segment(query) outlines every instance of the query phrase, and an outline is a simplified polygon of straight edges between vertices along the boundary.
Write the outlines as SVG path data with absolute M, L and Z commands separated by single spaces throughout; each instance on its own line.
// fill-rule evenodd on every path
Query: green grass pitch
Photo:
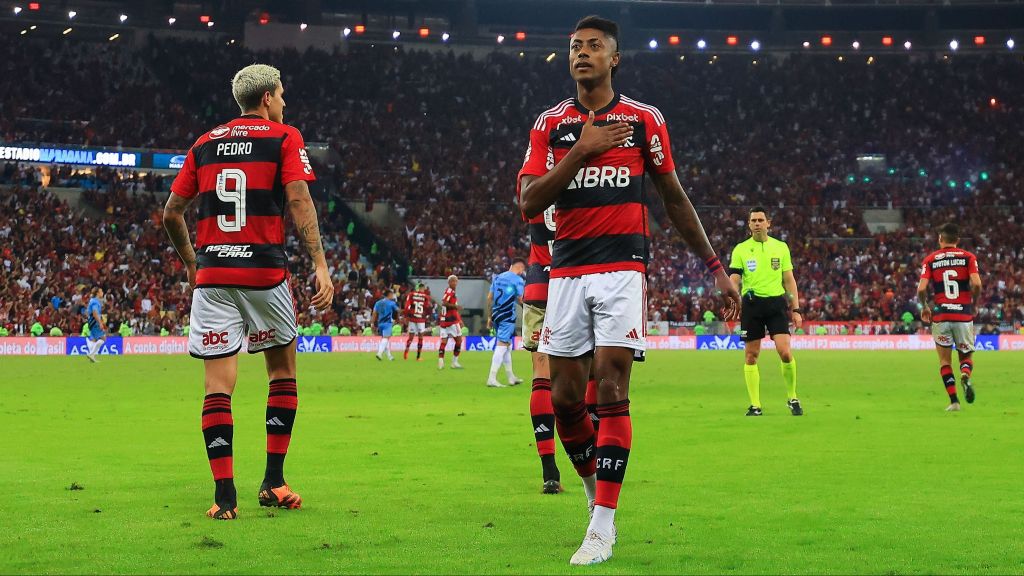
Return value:
M 488 390 L 484 385 L 490 354 L 464 353 L 465 371 L 437 371 L 433 354 L 421 362 L 378 363 L 370 354 L 302 354 L 299 359 L 299 412 L 285 475 L 305 501 L 301 511 L 262 510 L 255 501 L 264 463 L 266 382 L 261 358 L 243 356 L 234 402 L 236 482 L 240 493 L 240 520 L 220 523 L 204 517 L 213 495 L 200 429 L 202 363 L 186 357 L 105 357 L 95 366 L 80 358 L 4 358 L 0 400 L 4 445 L 0 458 L 6 494 L 0 507 L 0 573 L 873 573 L 1024 573 L 1024 389 L 1020 372 L 1024 356 L 1011 353 L 977 353 L 977 403 L 949 414 L 932 352 L 799 352 L 800 395 L 808 415 L 794 419 L 787 412 L 777 356 L 767 351 L 761 361 L 763 418 L 747 418 L 740 352 L 651 352 L 647 364 L 635 366 L 631 393 L 634 443 L 618 514 L 619 541 L 611 562 L 575 570 L 567 562 L 582 538 L 587 520 L 582 488 L 561 451 L 557 457 L 567 491 L 554 497 L 540 494 L 540 473 L 528 412 L 529 386 Z M 516 352 L 517 373 L 529 377 L 528 355 Z

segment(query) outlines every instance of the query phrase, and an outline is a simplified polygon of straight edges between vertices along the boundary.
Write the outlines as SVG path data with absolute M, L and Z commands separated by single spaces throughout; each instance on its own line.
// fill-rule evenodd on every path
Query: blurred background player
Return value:
M 442 296 L 441 307 L 439 314 L 440 340 L 439 350 L 438 369 L 443 369 L 445 365 L 444 360 L 448 339 L 452 338 L 454 342 L 453 349 L 453 358 L 451 366 L 454 369 L 462 369 L 459 359 L 462 342 L 462 327 L 460 311 L 462 307 L 458 302 L 456 294 L 456 288 L 458 284 L 458 277 L 453 274 L 448 277 L 448 287 Z
M 238 71 L 232 79 L 232 93 L 243 115 L 202 135 L 188 152 L 183 166 L 173 184 L 164 211 L 164 226 L 187 271 L 187 278 L 193 289 L 189 343 L 190 355 L 204 360 L 206 394 L 202 414 L 202 425 L 209 463 L 215 480 L 215 502 L 206 515 L 225 520 L 237 518 L 237 497 L 233 477 L 233 421 L 230 402 L 237 378 L 237 354 L 248 336 L 248 353 L 263 352 L 269 381 L 266 415 L 267 463 L 258 498 L 260 505 L 299 509 L 303 500 L 285 482 L 283 470 L 297 408 L 296 363 L 296 321 L 285 251 L 284 210 L 290 213 L 301 243 L 314 262 L 316 290 L 310 304 L 321 311 L 331 304 L 334 292 L 321 241 L 316 211 L 307 183 L 315 179 L 300 132 L 283 123 L 283 89 L 279 69 L 255 63 Z M 193 201 L 198 200 L 197 244 L 194 250 L 183 214 Z
M 100 287 L 94 287 L 91 292 L 91 296 L 84 310 L 88 327 L 89 333 L 87 337 L 87 358 L 93 363 L 98 362 L 97 354 L 101 348 L 106 337 L 106 326 L 102 318 L 102 303 L 104 296 L 104 290 Z
M 955 376 L 951 366 L 952 348 L 957 348 L 960 363 L 961 381 L 967 403 L 974 403 L 975 393 L 972 379 L 974 342 L 974 314 L 982 288 L 976 255 L 959 247 L 960 235 L 959 227 L 953 223 L 947 223 L 940 228 L 938 240 L 940 248 L 925 257 L 917 290 L 919 301 L 922 305 L 921 318 L 924 323 L 932 322 L 932 332 L 939 358 L 941 377 L 950 401 L 947 411 L 957 411 L 961 409 L 957 393 Z M 934 306 L 930 301 L 928 293 L 929 284 L 935 293 Z
M 523 277 L 526 262 L 520 258 L 515 258 L 508 271 L 494 276 L 486 298 L 487 306 L 491 311 L 487 321 L 487 330 L 496 329 L 496 341 L 488 379 L 486 385 L 490 387 L 506 387 L 496 379 L 498 368 L 503 364 L 510 387 L 524 382 L 514 374 L 511 355 L 514 343 L 517 309 L 522 303 L 525 284 Z
M 762 340 L 767 332 L 774 342 L 781 361 L 782 376 L 787 386 L 788 406 L 794 416 L 803 416 L 803 410 L 796 394 L 797 373 L 795 360 L 792 355 L 789 327 L 791 317 L 796 330 L 802 327 L 802 318 L 790 251 L 786 243 L 768 235 L 772 220 L 763 207 L 753 207 L 749 213 L 748 226 L 752 236 L 736 246 L 731 255 L 730 278 L 738 291 L 742 291 L 741 336 L 745 346 L 744 377 L 750 401 L 746 416 L 762 416 L 762 410 L 759 395 L 760 374 L 757 364 Z
M 371 317 L 371 323 L 375 328 L 376 334 L 381 336 L 376 355 L 377 360 L 381 360 L 385 352 L 389 361 L 394 359 L 390 349 L 390 340 L 394 323 L 395 317 L 399 310 L 399 308 L 395 300 L 395 292 L 391 289 L 387 289 L 383 297 L 374 304 L 373 311 Z
M 568 51 L 570 75 L 576 83 L 578 97 L 566 99 L 540 115 L 531 130 L 526 162 L 520 173 L 520 209 L 530 219 L 555 204 L 557 224 L 552 252 L 548 303 L 538 351 L 548 353 L 557 433 L 582 479 L 592 515 L 582 543 L 570 560 L 571 565 L 596 564 L 610 559 L 616 538 L 614 519 L 628 461 L 632 436 L 628 394 L 633 355 L 646 349 L 646 280 L 650 235 L 642 180 L 649 174 L 663 200 L 668 217 L 689 247 L 705 262 L 729 302 L 728 319 L 734 314 L 740 300 L 709 242 L 698 217 L 676 176 L 667 127 L 659 110 L 615 93 L 611 80 L 620 62 L 617 23 L 592 15 L 577 23 Z M 585 405 L 586 384 L 592 363 L 598 384 L 597 409 L 601 424 L 596 435 Z
M 430 312 L 431 305 L 429 297 L 424 291 L 425 286 L 422 282 L 418 282 L 414 290 L 410 291 L 406 296 L 403 313 L 407 321 L 407 328 L 408 334 L 403 358 L 407 360 L 413 337 L 417 336 L 417 345 L 416 360 L 420 362 L 423 344 L 423 336 L 426 331 L 427 318 Z

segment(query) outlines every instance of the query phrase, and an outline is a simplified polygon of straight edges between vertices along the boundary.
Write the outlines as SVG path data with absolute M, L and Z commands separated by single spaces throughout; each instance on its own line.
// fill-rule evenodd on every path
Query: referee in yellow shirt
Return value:
M 803 325 L 797 288 L 790 252 L 786 243 L 768 235 L 772 220 L 764 208 L 757 207 L 750 209 L 748 224 L 752 236 L 733 249 L 730 265 L 730 276 L 736 288 L 743 296 L 741 319 L 741 338 L 745 344 L 744 377 L 751 403 L 746 416 L 762 416 L 759 392 L 760 376 L 757 362 L 761 348 L 761 341 L 767 332 L 775 343 L 781 362 L 782 375 L 788 389 L 788 407 L 794 416 L 803 416 L 803 410 L 796 394 L 796 363 L 791 351 L 790 317 L 797 330 Z

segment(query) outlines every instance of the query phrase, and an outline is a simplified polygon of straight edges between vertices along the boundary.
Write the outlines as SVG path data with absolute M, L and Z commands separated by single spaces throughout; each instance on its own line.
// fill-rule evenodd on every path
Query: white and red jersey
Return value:
M 615 271 L 645 271 L 649 255 L 649 233 L 647 209 L 644 203 L 643 179 L 647 169 L 663 175 L 675 169 L 665 120 L 657 108 L 617 94 L 607 107 L 595 112 L 595 126 L 628 122 L 634 129 L 632 137 L 624 144 L 588 161 L 564 190 L 555 204 L 554 219 L 557 223 L 552 247 L 550 277 L 556 278 Z M 519 179 L 526 175 L 543 176 L 565 157 L 579 139 L 589 111 L 572 97 L 541 113 L 531 131 L 529 148 Z
M 409 322 L 420 323 L 425 323 L 427 319 L 430 309 L 431 311 L 430 298 L 423 292 L 413 290 L 407 294 L 403 311 L 406 318 Z
M 455 290 L 449 286 L 443 294 L 439 318 L 439 326 L 443 328 L 458 324 L 461 324 L 461 316 L 457 306 L 458 302 Z
M 933 314 L 933 321 L 971 322 L 974 318 L 973 297 L 970 286 L 970 275 L 979 273 L 977 258 L 973 253 L 959 248 L 944 248 L 929 254 L 922 263 L 921 278 L 929 281 L 933 288 L 936 307 Z
M 287 276 L 287 260 L 284 248 L 285 232 L 284 218 L 285 206 L 284 186 L 290 182 L 315 180 L 302 137 L 297 129 L 252 115 L 245 115 L 215 128 L 201 136 L 188 152 L 183 166 L 171 187 L 173 193 L 186 198 L 197 198 L 199 211 L 197 229 L 197 286 L 267 288 L 281 283 Z

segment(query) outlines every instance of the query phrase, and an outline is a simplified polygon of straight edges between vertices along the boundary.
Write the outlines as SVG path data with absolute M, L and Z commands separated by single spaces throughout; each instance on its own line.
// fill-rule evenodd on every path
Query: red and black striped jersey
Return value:
M 302 137 L 297 129 L 252 115 L 245 115 L 213 129 L 200 137 L 187 154 L 184 164 L 171 187 L 173 193 L 186 198 L 197 198 L 199 211 L 197 229 L 197 286 L 273 287 L 287 278 L 287 260 L 284 248 L 285 232 L 284 218 L 285 206 L 284 186 L 290 182 L 315 180 Z
M 617 94 L 608 105 L 595 113 L 595 126 L 626 122 L 634 128 L 633 136 L 624 144 L 588 161 L 579 171 L 555 203 L 555 219 L 557 227 L 552 248 L 550 278 L 629 270 L 645 272 L 649 253 L 648 213 L 644 203 L 643 180 L 647 169 L 663 175 L 675 169 L 665 120 L 657 108 Z M 579 138 L 589 113 L 576 99 L 567 99 L 539 116 L 531 131 L 529 148 L 519 178 L 525 175 L 543 176 L 565 157 Z
M 979 273 L 977 258 L 973 253 L 959 248 L 944 248 L 929 254 L 922 264 L 921 278 L 930 281 L 935 294 L 934 298 L 936 305 L 932 320 L 938 322 L 949 321 L 969 322 L 974 320 L 973 297 L 970 286 L 970 275 Z
M 426 322 L 431 308 L 430 299 L 425 293 L 414 290 L 407 294 L 405 302 L 404 313 L 407 319 L 411 322 Z
M 526 269 L 526 283 L 523 296 L 523 303 L 542 308 L 546 307 L 551 264 L 551 248 L 554 241 L 556 226 L 554 218 L 555 209 L 552 205 L 536 217 L 527 220 L 531 247 Z M 517 196 L 519 191 L 517 186 Z
M 455 290 L 450 287 L 443 294 L 439 318 L 439 324 L 442 328 L 461 323 L 461 316 L 457 307 L 458 301 Z

